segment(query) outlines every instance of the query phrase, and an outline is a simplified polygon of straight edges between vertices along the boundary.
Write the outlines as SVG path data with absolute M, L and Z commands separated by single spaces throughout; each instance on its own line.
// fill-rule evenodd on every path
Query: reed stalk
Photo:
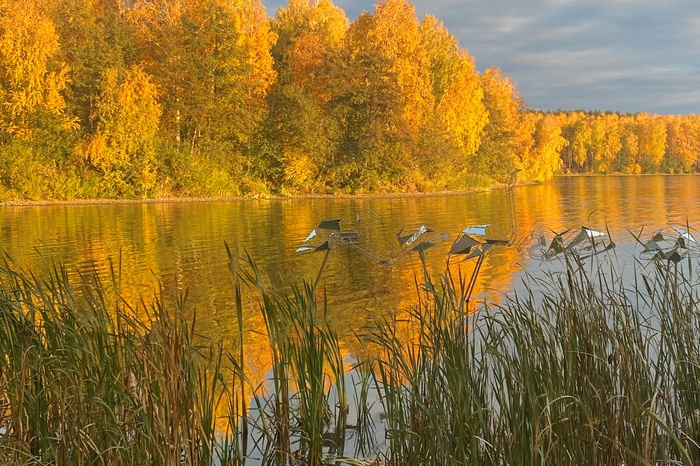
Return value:
M 248 269 L 240 273 L 245 282 L 259 293 L 260 310 L 264 319 L 272 357 L 271 384 L 269 391 L 256 397 L 263 424 L 256 429 L 264 439 L 256 443 L 264 445 L 262 464 L 289 465 L 294 464 L 321 465 L 343 456 L 348 403 L 344 382 L 345 370 L 337 335 L 327 324 L 327 302 L 324 298 L 319 308 L 314 286 L 309 283 L 291 286 L 291 291 L 285 294 L 272 290 L 253 261 L 247 257 Z M 331 396 L 336 400 L 335 404 L 330 404 Z

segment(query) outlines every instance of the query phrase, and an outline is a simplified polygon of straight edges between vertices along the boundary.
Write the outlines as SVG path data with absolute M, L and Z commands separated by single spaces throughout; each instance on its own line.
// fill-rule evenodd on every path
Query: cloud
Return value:
M 700 114 L 700 8 L 695 0 L 413 0 L 419 18 L 428 13 L 441 19 L 463 48 L 469 50 L 481 71 L 494 65 L 512 77 L 525 101 L 531 108 L 605 110 L 629 112 Z M 354 20 L 361 11 L 374 11 L 374 0 L 336 0 L 336 4 L 345 10 L 350 20 Z M 274 14 L 269 1 L 268 14 Z
M 695 90 L 700 80 L 700 39 L 700 17 L 687 14 L 698 9 L 691 1 L 589 0 L 474 1 L 463 3 L 438 1 L 418 1 L 419 9 L 437 8 L 435 4 L 442 4 L 442 18 L 450 30 L 475 58 L 480 69 L 495 65 L 512 77 L 525 101 L 533 108 L 550 109 L 595 109 L 628 112 L 647 111 L 657 113 L 700 113 L 700 100 Z M 522 19 L 515 28 L 511 19 L 514 15 Z

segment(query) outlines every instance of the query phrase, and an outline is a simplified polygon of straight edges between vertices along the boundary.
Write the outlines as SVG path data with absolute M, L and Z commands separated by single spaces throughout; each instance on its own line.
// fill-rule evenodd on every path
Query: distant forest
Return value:
M 291 0 L 271 18 L 258 0 L 0 0 L 0 200 L 27 199 L 133 198 L 184 196 L 265 196 L 270 194 L 424 192 L 491 186 L 505 181 L 517 167 L 522 181 L 544 181 L 561 172 L 682 173 L 699 171 L 700 117 L 669 116 L 573 111 L 542 112 L 529 110 L 510 79 L 494 67 L 478 73 L 473 59 L 436 17 L 417 18 L 413 5 L 405 0 L 379 0 L 374 13 L 364 13 L 352 22 L 331 0 Z

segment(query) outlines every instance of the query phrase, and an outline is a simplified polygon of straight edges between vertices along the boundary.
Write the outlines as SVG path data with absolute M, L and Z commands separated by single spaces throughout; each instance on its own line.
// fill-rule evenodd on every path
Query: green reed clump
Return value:
M 545 291 L 540 301 L 529 295 L 526 299 L 516 298 L 486 317 L 483 324 L 486 340 L 495 342 L 486 360 L 495 376 L 495 404 L 499 424 L 496 435 L 502 461 L 510 463 L 524 462 L 586 464 L 634 464 L 635 454 L 647 459 L 654 448 L 649 415 L 656 394 L 655 371 L 648 346 L 652 337 L 640 322 L 641 312 L 630 305 L 621 281 L 616 277 L 580 269 L 560 275 L 551 275 L 537 283 Z
M 478 348 L 467 317 L 466 306 L 466 292 L 458 295 L 447 281 L 443 281 L 443 295 L 423 300 L 411 312 L 407 321 L 402 322 L 392 318 L 385 319 L 370 338 L 380 351 L 375 360 L 375 379 L 380 391 L 380 400 L 384 408 L 388 443 L 386 461 L 390 464 L 416 465 L 423 464 L 483 464 L 488 454 L 486 448 L 490 440 L 483 435 L 493 421 L 487 400 L 488 375 L 481 370 L 485 367 L 473 364 L 477 357 Z
M 468 279 L 444 277 L 439 283 L 416 287 L 417 303 L 406 319 L 384 318 L 370 336 L 373 357 L 358 363 L 359 391 L 355 397 L 357 425 L 350 426 L 345 367 L 337 335 L 327 323 L 328 305 L 309 284 L 293 285 L 287 293 L 272 289 L 249 257 L 243 271 L 229 250 L 239 331 L 232 350 L 195 336 L 195 319 L 185 319 L 185 298 L 169 306 L 158 296 L 133 308 L 111 294 L 97 277 L 85 277 L 74 289 L 64 268 L 57 267 L 43 280 L 7 261 L 0 268 L 0 463 L 37 464 L 246 464 L 283 465 L 370 464 L 369 460 L 344 458 L 349 427 L 355 439 L 356 455 L 377 455 L 376 464 L 423 465 L 593 464 L 597 465 L 700 464 L 700 294 L 688 266 L 669 264 L 639 267 L 631 284 L 610 268 L 587 266 L 570 259 L 564 272 L 529 279 L 527 292 L 475 313 L 469 307 Z M 272 364 L 268 383 L 253 387 L 244 374 L 243 283 L 257 294 L 270 345 Z M 374 393 L 378 393 L 386 439 L 371 439 L 376 427 L 370 411 Z
M 263 453 L 262 464 L 289 465 L 294 464 L 319 465 L 331 462 L 343 455 L 348 409 L 348 403 L 344 382 L 345 370 L 336 332 L 326 324 L 327 302 L 317 303 L 314 287 L 309 283 L 292 286 L 289 294 L 280 293 L 271 289 L 254 263 L 248 258 L 249 269 L 241 274 L 246 282 L 260 293 L 260 308 L 264 318 L 272 357 L 272 385 L 267 393 L 256 397 L 262 425 L 255 428 L 263 440 L 256 442 Z M 331 396 L 335 397 L 335 403 L 331 404 Z
M 120 301 L 110 303 L 98 278 L 85 279 L 74 290 L 64 268 L 58 266 L 48 278 L 40 279 L 7 261 L 0 268 L 0 443 L 1 457 L 19 464 L 215 464 L 226 460 L 230 465 L 241 455 L 234 440 L 239 433 L 240 421 L 238 405 L 228 405 L 221 420 L 220 409 L 232 384 L 236 367 L 221 347 L 211 343 L 196 345 L 193 341 L 194 318 L 190 323 L 184 316 L 184 299 L 169 310 L 158 297 L 149 306 L 142 302 L 139 309 L 133 309 Z M 217 422 L 226 426 L 227 440 L 216 430 Z
M 407 322 L 386 319 L 372 337 L 381 349 L 375 360 L 375 377 L 386 414 L 388 445 L 385 461 L 389 464 L 604 464 L 691 464 L 700 462 L 700 406 L 700 312 L 697 288 L 677 266 L 660 264 L 649 270 L 639 269 L 638 280 L 630 285 L 612 270 L 590 267 L 571 261 L 566 272 L 531 280 L 524 296 L 509 298 L 505 304 L 484 309 L 471 315 L 465 307 L 464 281 L 443 280 L 413 310 Z
M 0 268 L 0 464 L 132 464 L 211 465 L 246 464 L 303 465 L 339 464 L 344 454 L 348 411 L 344 362 L 335 332 L 326 324 L 327 302 L 317 303 L 314 288 L 306 282 L 286 294 L 270 288 L 251 259 L 245 271 L 238 271 L 237 258 L 228 251 L 234 282 L 235 311 L 239 329 L 234 348 L 225 348 L 195 334 L 195 318 L 185 318 L 185 297 L 167 307 L 160 295 L 132 307 L 118 297 L 118 276 L 110 289 L 96 276 L 82 278 L 74 289 L 65 267 L 56 267 L 48 278 L 38 278 L 7 260 Z M 252 387 L 244 373 L 243 304 L 242 282 L 258 293 L 273 362 L 269 386 Z M 356 465 L 364 462 L 346 459 Z

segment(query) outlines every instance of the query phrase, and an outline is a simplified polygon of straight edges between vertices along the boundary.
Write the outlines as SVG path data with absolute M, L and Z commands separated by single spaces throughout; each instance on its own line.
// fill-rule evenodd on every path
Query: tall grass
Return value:
M 634 280 L 623 279 L 612 266 L 586 266 L 571 260 L 564 272 L 529 278 L 525 292 L 477 312 L 469 307 L 468 279 L 445 277 L 427 285 L 416 283 L 416 303 L 406 320 L 386 316 L 368 336 L 370 353 L 348 375 L 336 332 L 327 324 L 328 302 L 308 282 L 289 286 L 287 291 L 275 290 L 249 257 L 240 268 L 237 257 L 229 251 L 238 332 L 230 349 L 196 335 L 196 317 L 186 318 L 186 298 L 167 304 L 158 296 L 131 306 L 118 298 L 118 273 L 112 285 L 101 283 L 98 277 L 84 277 L 74 285 L 64 267 L 56 266 L 50 276 L 39 279 L 7 259 L 0 267 L 0 463 L 31 464 L 313 465 L 332 464 L 444 465 L 577 464 L 613 465 L 700 464 L 700 295 L 688 267 L 671 263 L 637 268 Z M 268 381 L 254 387 L 244 374 L 246 352 L 243 323 L 243 294 L 256 294 L 272 361 Z M 346 379 L 357 376 L 355 397 L 349 397 Z M 354 439 L 354 458 L 346 458 L 349 438 Z M 372 438 L 379 422 L 386 439 Z M 381 419 L 373 414 L 375 401 L 382 405 Z
M 220 346 L 212 343 L 194 345 L 193 338 L 194 319 L 187 321 L 184 316 L 184 298 L 168 310 L 158 296 L 149 304 L 142 302 L 138 310 L 120 301 L 108 302 L 103 284 L 95 277 L 81 281 L 79 290 L 73 289 L 65 268 L 56 267 L 50 277 L 41 280 L 7 261 L 0 268 L 0 399 L 2 403 L 0 442 L 4 456 L 19 464 L 211 464 L 224 458 L 228 462 L 238 455 L 235 443 L 221 438 L 215 419 L 224 395 L 229 392 L 236 367 Z M 240 416 L 235 405 L 223 420 L 230 438 L 237 436 Z
M 272 291 L 259 270 L 248 257 L 249 269 L 241 273 L 244 280 L 260 292 L 260 309 L 264 319 L 272 357 L 272 386 L 255 399 L 263 424 L 255 429 L 262 434 L 263 464 L 287 465 L 292 464 L 320 465 L 343 456 L 347 415 L 349 410 L 345 385 L 345 370 L 337 335 L 326 323 L 327 302 L 324 298 L 319 309 L 312 283 L 292 286 L 291 294 L 282 294 Z M 336 402 L 330 403 L 333 396 Z
M 638 283 L 628 284 L 612 270 L 586 269 L 574 263 L 563 273 L 532 280 L 525 295 L 512 297 L 504 304 L 469 315 L 459 290 L 465 287 L 444 279 L 440 293 L 414 309 L 409 324 L 414 338 L 398 339 L 395 321 L 385 320 L 373 337 L 382 350 L 376 359 L 376 379 L 387 416 L 388 444 L 385 461 L 389 464 L 602 464 L 696 464 L 700 462 L 700 405 L 700 325 L 697 286 L 686 279 L 676 266 L 659 264 L 649 271 L 640 268 Z
M 118 297 L 119 279 L 116 273 L 111 288 L 96 277 L 83 277 L 74 290 L 67 269 L 57 266 L 49 277 L 40 279 L 7 260 L 0 268 L 0 461 L 21 464 L 115 464 L 214 465 L 243 464 L 318 465 L 342 459 L 348 411 L 344 363 L 335 333 L 326 323 L 327 301 L 317 305 L 315 290 L 309 283 L 293 287 L 290 294 L 271 289 L 253 262 L 241 272 L 229 250 L 239 331 L 234 348 L 226 348 L 195 334 L 196 316 L 185 318 L 186 297 L 168 305 L 158 296 L 132 307 Z M 258 293 L 273 362 L 269 386 L 253 387 L 245 376 L 243 326 L 242 284 Z

